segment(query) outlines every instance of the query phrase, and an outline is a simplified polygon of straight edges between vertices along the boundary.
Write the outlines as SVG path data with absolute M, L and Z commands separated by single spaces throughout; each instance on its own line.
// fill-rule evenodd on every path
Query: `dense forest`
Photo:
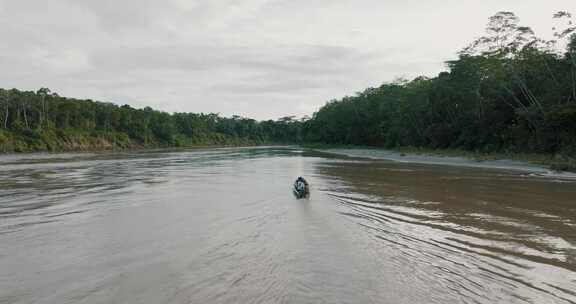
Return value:
M 246 145 L 280 143 L 293 143 L 300 138 L 300 122 L 291 117 L 259 122 L 254 120 L 237 116 L 227 118 L 214 114 L 177 113 L 171 114 L 154 110 L 150 108 L 136 109 L 128 105 L 118 106 L 114 104 L 60 97 L 45 87 L 35 92 L 30 92 L 15 90 L 0 90 L 0 152 L 59 151 L 116 149 L 162 147 L 180 147 L 206 145 Z
M 303 127 L 306 141 L 333 144 L 344 144 L 395 147 L 409 146 L 436 149 L 460 149 L 484 152 L 518 152 L 549 153 L 571 157 L 576 155 L 576 27 L 569 12 L 558 12 L 552 19 L 557 25 L 553 28 L 554 40 L 546 40 L 536 37 L 531 28 L 520 25 L 519 18 L 511 12 L 500 12 L 490 18 L 485 36 L 479 38 L 460 52 L 458 59 L 446 63 L 448 70 L 433 78 L 419 77 L 410 81 L 399 80 L 327 103 Z
M 545 40 L 537 37 L 530 27 L 520 25 L 519 17 L 510 12 L 500 12 L 490 18 L 485 35 L 475 40 L 467 47 L 460 51 L 457 59 L 447 62 L 447 70 L 432 78 L 418 77 L 412 80 L 399 80 L 327 103 L 309 119 L 297 120 L 290 116 L 273 121 L 260 121 L 236 116 L 227 118 L 214 114 L 175 113 L 171 114 L 147 108 L 141 109 L 107 103 L 61 97 L 44 88 L 34 92 L 0 89 L 0 152 L 84 150 L 144 147 L 175 147 L 201 145 L 235 145 L 283 143 L 303 143 L 343 144 L 388 147 L 421 147 L 435 149 L 453 148 L 479 152 L 540 153 L 559 155 L 572 159 L 576 152 L 576 27 L 569 12 L 559 12 L 554 15 L 553 40 Z

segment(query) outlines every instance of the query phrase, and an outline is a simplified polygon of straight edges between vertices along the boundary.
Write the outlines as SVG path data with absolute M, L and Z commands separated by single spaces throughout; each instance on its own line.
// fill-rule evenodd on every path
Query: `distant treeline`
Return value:
M 300 139 L 300 122 L 290 117 L 260 122 L 250 119 L 237 116 L 227 118 L 214 114 L 177 113 L 171 114 L 154 110 L 150 108 L 136 109 L 127 105 L 121 106 L 88 100 L 83 100 L 61 97 L 44 88 L 34 92 L 0 89 L 0 152 L 60 151 L 114 149 L 157 147 L 178 147 L 208 145 L 244 145 L 282 143 L 294 143 Z
M 458 54 L 458 59 L 446 62 L 448 70 L 433 78 L 419 77 L 411 81 L 399 80 L 337 100 L 330 101 L 309 119 L 297 120 L 289 117 L 261 122 L 237 116 L 227 118 L 214 114 L 177 113 L 171 114 L 147 108 L 135 109 L 129 106 L 60 97 L 46 89 L 30 92 L 0 89 L 0 151 L 45 151 L 82 150 L 143 147 L 170 147 L 204 145 L 234 145 L 276 143 L 315 143 L 364 145 L 388 147 L 420 147 L 437 149 L 452 148 L 483 152 L 530 152 L 563 155 L 572 158 L 576 153 L 576 24 L 568 12 L 558 12 L 553 17 L 557 25 L 553 28 L 555 40 L 547 41 L 536 37 L 531 28 L 519 25 L 519 18 L 510 12 L 500 12 L 489 19 L 486 35 L 477 39 Z
M 419 77 L 411 81 L 399 80 L 327 103 L 303 127 L 306 141 L 334 144 L 368 145 L 390 147 L 410 146 L 432 148 L 453 148 L 486 152 L 524 152 L 553 153 L 571 156 L 576 155 L 576 27 L 569 12 L 559 12 L 552 17 L 557 25 L 553 28 L 555 39 L 549 42 L 536 37 L 530 27 L 519 26 L 519 20 L 512 12 L 501 12 L 490 18 L 486 36 L 479 38 L 459 53 L 459 59 L 447 62 L 448 70 L 433 78 Z

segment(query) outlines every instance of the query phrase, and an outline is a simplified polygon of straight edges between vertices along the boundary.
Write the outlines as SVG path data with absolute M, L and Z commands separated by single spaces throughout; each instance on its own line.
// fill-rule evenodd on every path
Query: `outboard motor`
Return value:
M 297 199 L 301 199 L 309 196 L 310 192 L 309 191 L 309 185 L 307 181 L 302 177 L 298 177 L 294 183 L 293 188 L 293 192 L 295 196 Z

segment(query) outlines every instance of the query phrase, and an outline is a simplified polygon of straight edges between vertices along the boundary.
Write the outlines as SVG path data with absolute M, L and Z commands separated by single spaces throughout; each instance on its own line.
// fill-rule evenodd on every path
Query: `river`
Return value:
M 28 154 L 0 156 L 0 303 L 373 303 L 576 303 L 576 181 L 513 170 L 420 164 L 347 157 L 287 147 L 263 147 L 78 154 Z M 291 194 L 290 185 L 299 174 L 307 178 L 312 187 L 310 199 L 297 200 Z

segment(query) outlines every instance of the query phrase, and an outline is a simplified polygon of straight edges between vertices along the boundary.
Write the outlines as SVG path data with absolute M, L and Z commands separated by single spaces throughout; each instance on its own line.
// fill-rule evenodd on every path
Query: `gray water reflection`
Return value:
M 318 171 L 324 176 L 335 176 L 338 182 L 324 190 L 344 207 L 341 213 L 360 226 L 372 239 L 367 246 L 377 258 L 385 257 L 384 264 L 391 264 L 390 256 L 382 255 L 383 246 L 396 252 L 394 259 L 400 270 L 412 262 L 428 270 L 419 273 L 420 279 L 441 281 L 447 292 L 460 295 L 463 302 L 497 303 L 574 303 L 576 299 L 576 256 L 576 189 L 573 182 L 530 177 L 514 172 L 403 164 L 388 162 L 349 162 L 337 164 L 319 164 Z
M 336 157 L 292 148 L 270 147 L 90 154 L 20 155 L 0 156 L 0 303 L 576 303 L 576 184 L 572 181 L 546 179 L 515 172 L 404 164 Z M 298 175 L 306 175 L 313 188 L 310 200 L 297 200 L 290 194 L 291 181 Z

